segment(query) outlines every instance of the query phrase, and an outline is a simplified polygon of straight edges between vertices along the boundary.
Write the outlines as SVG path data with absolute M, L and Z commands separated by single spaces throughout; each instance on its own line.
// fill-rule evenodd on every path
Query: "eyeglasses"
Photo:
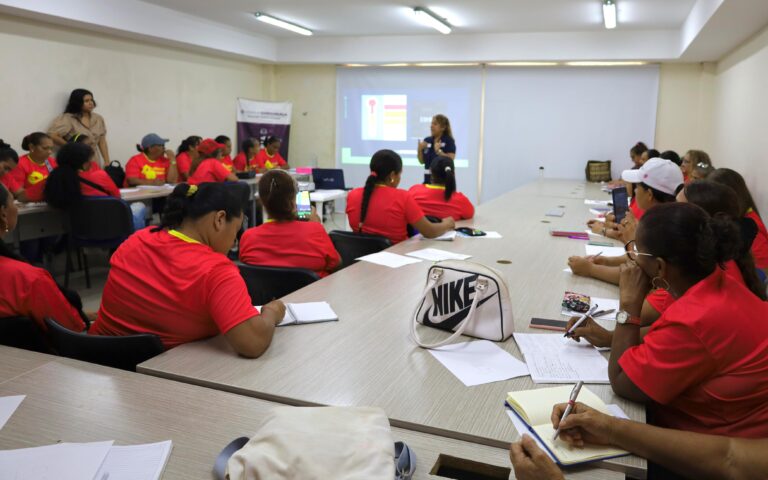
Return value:
M 625 244 L 624 248 L 628 257 L 631 261 L 636 262 L 638 256 L 643 256 L 654 257 L 656 256 L 646 253 L 638 252 L 635 240 L 631 240 Z

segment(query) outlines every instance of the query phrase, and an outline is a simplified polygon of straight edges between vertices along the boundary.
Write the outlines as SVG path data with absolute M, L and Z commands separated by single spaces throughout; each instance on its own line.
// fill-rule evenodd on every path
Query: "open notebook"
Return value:
M 551 416 L 554 405 L 567 402 L 573 387 L 568 385 L 558 387 L 512 392 L 508 392 L 506 404 L 526 425 L 531 433 L 536 436 L 559 465 L 567 466 L 607 459 L 630 454 L 629 452 L 611 447 L 591 445 L 586 445 L 582 448 L 572 447 L 559 438 L 552 442 L 554 431 L 551 420 Z M 611 414 L 604 402 L 586 387 L 582 387 L 577 402 L 583 403 L 607 415 Z
M 327 302 L 307 302 L 303 303 L 287 303 L 284 317 L 282 321 L 278 326 L 280 326 L 327 322 L 339 320 L 338 316 Z M 262 306 L 255 306 L 260 310 Z

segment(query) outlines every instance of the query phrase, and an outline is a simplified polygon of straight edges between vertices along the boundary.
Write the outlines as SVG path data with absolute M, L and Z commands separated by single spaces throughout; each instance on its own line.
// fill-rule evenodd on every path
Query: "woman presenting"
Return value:
M 48 132 L 55 145 L 62 146 L 71 141 L 76 141 L 78 137 L 85 137 L 84 142 L 100 153 L 103 160 L 103 166 L 111 163 L 106 138 L 106 126 L 102 116 L 94 112 L 96 105 L 93 95 L 90 91 L 83 89 L 76 89 L 71 92 L 69 100 L 64 112 L 53 120 Z
M 436 157 L 445 156 L 455 160 L 456 145 L 453 137 L 449 120 L 445 115 L 437 114 L 432 118 L 431 127 L 431 136 L 427 137 L 419 143 L 417 151 L 418 161 L 425 166 L 425 172 L 424 183 L 430 183 L 430 171 L 431 163 Z

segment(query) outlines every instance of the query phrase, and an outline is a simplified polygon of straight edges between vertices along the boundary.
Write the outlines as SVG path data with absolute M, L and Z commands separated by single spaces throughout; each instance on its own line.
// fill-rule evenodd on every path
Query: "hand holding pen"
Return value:
M 576 402 L 576 400 L 584 383 L 583 381 L 578 381 L 571 392 L 568 402 L 567 406 L 560 420 L 560 425 L 571 412 Z M 560 432 L 560 427 L 558 426 L 553 435 L 552 442 L 556 440 Z

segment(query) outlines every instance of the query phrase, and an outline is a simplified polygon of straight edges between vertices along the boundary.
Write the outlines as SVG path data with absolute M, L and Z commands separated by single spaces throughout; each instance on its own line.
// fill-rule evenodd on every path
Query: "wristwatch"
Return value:
M 638 326 L 641 326 L 641 321 L 640 317 L 633 316 L 626 311 L 622 310 L 617 313 L 616 318 L 616 322 L 619 324 L 626 324 Z

